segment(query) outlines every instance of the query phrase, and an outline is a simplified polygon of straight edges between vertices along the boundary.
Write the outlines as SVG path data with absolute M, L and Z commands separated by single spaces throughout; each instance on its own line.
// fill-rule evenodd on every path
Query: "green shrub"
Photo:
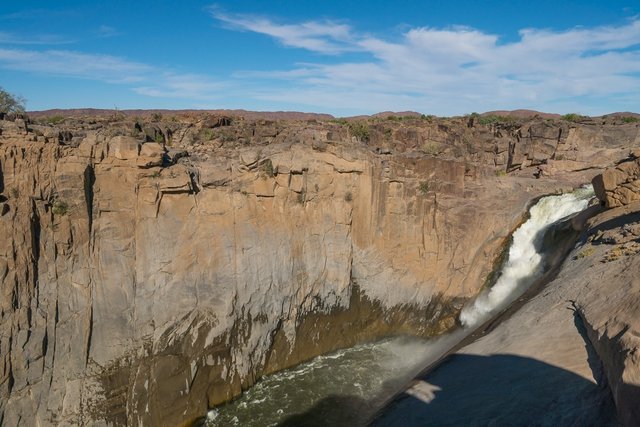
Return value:
M 0 87 L 0 113 L 25 112 L 25 102 L 24 98 L 11 94 Z
M 507 172 L 504 170 L 497 170 L 495 173 L 497 177 L 503 177 L 507 175 Z
M 509 116 L 505 116 L 495 115 L 491 114 L 493 115 L 482 116 L 478 117 L 478 123 L 482 125 L 487 125 L 497 123 L 510 123 L 515 121 L 515 118 Z
M 639 121 L 640 121 L 640 120 L 638 117 L 630 116 L 625 116 L 620 118 L 623 123 L 635 123 Z
M 425 195 L 429 192 L 430 186 L 430 185 L 428 181 L 421 181 L 418 188 L 420 192 L 424 195 Z
M 584 116 L 574 113 L 568 113 L 570 114 L 566 114 L 561 117 L 564 120 L 572 122 L 577 122 L 585 118 L 584 117 Z
M 62 123 L 65 121 L 65 117 L 61 115 L 57 115 L 53 116 L 50 116 L 43 119 L 43 122 L 48 124 L 55 125 Z
M 271 178 L 275 176 L 273 164 L 271 160 L 272 159 L 266 159 L 262 164 L 261 169 L 264 176 Z
M 69 207 L 67 203 L 63 201 L 59 200 L 55 200 L 52 207 L 52 213 L 57 216 L 63 216 L 67 214 L 68 212 Z
M 306 192 L 307 191 L 303 190 L 298 194 L 296 199 L 299 204 L 303 205 L 306 201 Z
M 350 122 L 349 121 L 348 126 L 352 135 L 356 137 L 359 140 L 363 142 L 368 142 L 370 137 L 370 132 L 368 124 L 364 122 L 360 121 Z

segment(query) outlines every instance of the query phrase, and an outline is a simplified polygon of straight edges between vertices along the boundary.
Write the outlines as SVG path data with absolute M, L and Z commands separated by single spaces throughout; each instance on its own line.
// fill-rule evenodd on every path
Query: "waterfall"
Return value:
M 493 314 L 507 306 L 517 298 L 537 279 L 544 273 L 543 253 L 538 252 L 545 232 L 551 224 L 567 216 L 585 209 L 589 201 L 594 195 L 592 187 L 588 186 L 566 194 L 543 197 L 530 209 L 530 217 L 513 233 L 512 240 L 507 259 L 502 266 L 500 274 L 495 284 L 481 293 L 472 303 L 464 307 L 460 315 L 460 319 L 463 325 L 467 327 L 476 326 L 485 321 Z

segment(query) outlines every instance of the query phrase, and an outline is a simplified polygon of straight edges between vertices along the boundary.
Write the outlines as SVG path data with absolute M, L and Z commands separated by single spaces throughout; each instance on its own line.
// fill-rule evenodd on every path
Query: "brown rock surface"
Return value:
M 596 194 L 606 207 L 612 208 L 627 205 L 635 201 L 640 200 L 640 159 L 637 155 L 637 152 L 633 152 L 628 159 L 619 163 L 614 167 L 606 169 L 603 173 L 596 176 L 592 181 Z
M 580 148 L 575 160 L 587 163 L 605 149 L 607 156 L 619 158 L 637 136 L 637 128 L 600 127 L 559 133 L 567 125 L 548 122 L 468 127 L 465 119 L 375 119 L 358 128 L 342 122 L 249 120 L 242 118 L 220 121 L 179 117 L 156 124 L 173 150 L 188 150 L 189 155 L 163 167 L 164 146 L 145 142 L 147 134 L 120 117 L 65 120 L 59 127 L 1 121 L 0 150 L 0 235 L 0 283 L 3 296 L 0 302 L 0 411 L 3 424 L 62 424 L 173 425 L 203 414 L 209 406 L 231 398 L 263 375 L 332 349 L 399 332 L 428 335 L 449 329 L 462 301 L 478 292 L 509 231 L 518 223 L 530 199 L 589 180 L 595 172 L 558 170 L 537 180 L 530 165 L 542 164 L 568 146 Z M 353 142 L 354 129 L 368 129 L 368 142 Z M 495 171 L 507 168 L 521 176 L 496 176 Z M 606 138 L 610 131 L 625 136 L 613 142 Z M 508 163 L 496 166 L 508 151 Z

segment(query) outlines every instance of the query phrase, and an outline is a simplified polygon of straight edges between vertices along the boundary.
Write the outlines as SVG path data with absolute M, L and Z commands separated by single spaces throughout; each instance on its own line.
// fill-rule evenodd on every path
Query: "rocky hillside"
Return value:
M 640 141 L 637 122 L 614 119 L 582 120 L 522 119 L 474 116 L 448 119 L 390 116 L 362 119 L 265 120 L 233 115 L 155 113 L 151 114 L 94 116 L 3 117 L 0 125 L 0 243 L 0 396 L 0 419 L 6 425 L 62 424 L 175 425 L 203 414 L 208 407 L 232 398 L 265 374 L 337 348 L 396 333 L 433 335 L 452 327 L 462 303 L 480 290 L 510 232 L 519 222 L 532 198 L 588 182 L 602 167 L 624 158 Z

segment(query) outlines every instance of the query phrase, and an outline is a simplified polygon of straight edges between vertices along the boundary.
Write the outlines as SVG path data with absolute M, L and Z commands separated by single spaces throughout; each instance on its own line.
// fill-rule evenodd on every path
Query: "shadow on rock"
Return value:
M 502 355 L 484 356 L 455 354 L 431 372 L 414 382 L 412 387 L 400 395 L 384 409 L 371 424 L 375 426 L 484 426 L 488 425 L 503 426 L 616 426 L 615 409 L 609 388 L 605 385 L 599 385 L 569 371 L 529 358 L 512 355 Z

